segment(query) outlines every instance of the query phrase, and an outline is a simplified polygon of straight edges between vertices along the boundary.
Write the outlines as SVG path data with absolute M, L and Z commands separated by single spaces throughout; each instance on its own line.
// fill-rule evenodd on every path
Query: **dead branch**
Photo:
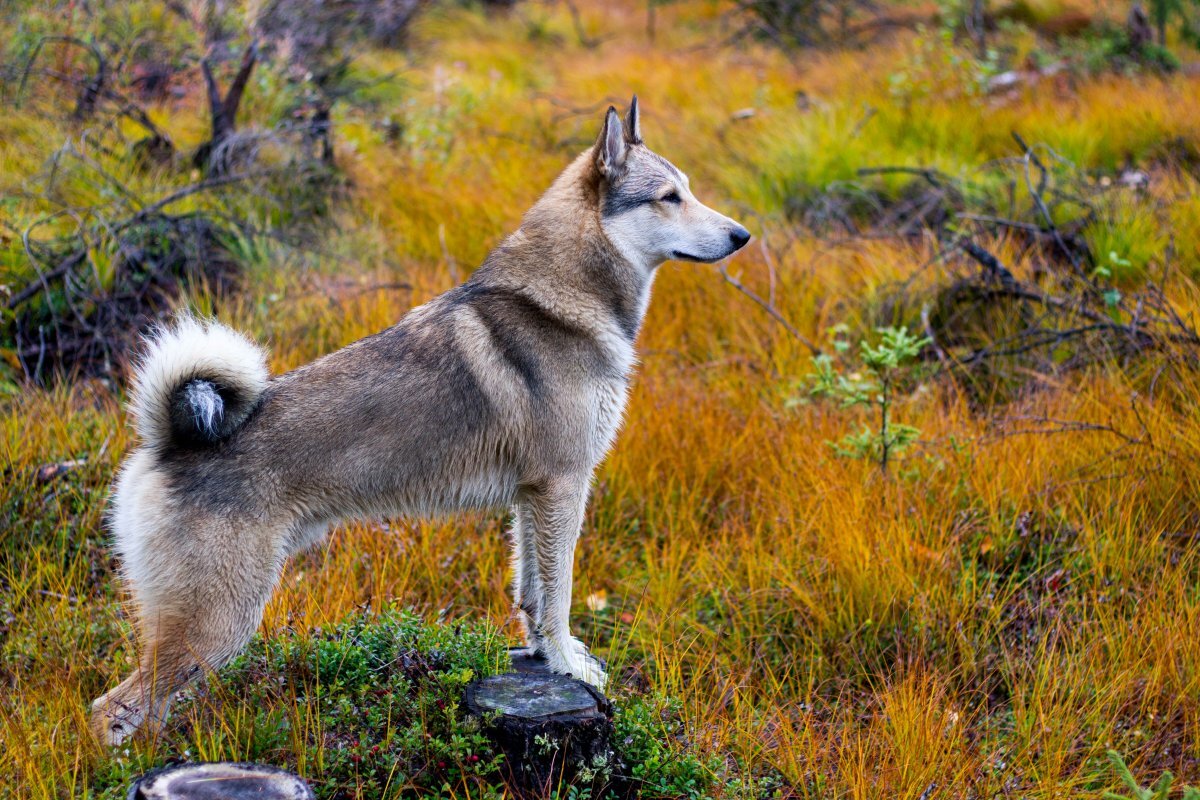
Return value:
M 113 185 L 109 201 L 85 208 L 62 207 L 19 231 L 24 251 L 35 277 L 5 300 L 5 339 L 11 335 L 17 359 L 27 380 L 41 383 L 47 374 L 107 374 L 126 356 L 128 338 L 169 308 L 184 285 L 204 284 L 218 299 L 234 286 L 238 267 L 226 244 L 231 237 L 252 235 L 239 220 L 215 212 L 166 213 L 171 205 L 188 196 L 240 184 L 261 192 L 260 180 L 271 180 L 275 174 L 265 169 L 205 178 L 148 202 L 124 187 Z M 54 162 L 73 160 L 106 185 L 117 179 L 86 153 L 69 144 L 59 151 Z M 74 229 L 40 240 L 33 238 L 38 228 L 65 217 L 74 222 Z M 91 266 L 90 255 L 101 245 L 111 261 L 105 279 Z M 54 203 L 51 193 L 39 198 Z
M 821 355 L 821 350 L 810 339 L 805 336 L 780 313 L 777 308 L 755 292 L 744 285 L 739 279 L 728 272 L 728 261 L 719 263 L 719 271 L 725 281 L 758 305 L 786 330 L 808 348 L 812 355 Z
M 987 278 L 998 280 L 1002 285 L 1014 286 L 1016 281 L 1013 275 L 998 258 L 985 249 L 969 239 L 962 242 L 964 252 L 986 270 Z
M 1032 376 L 1081 367 L 1099 361 L 1157 354 L 1157 358 L 1200 364 L 1200 332 L 1169 301 L 1160 286 L 1148 281 L 1137 289 L 1113 286 L 1109 273 L 1096 269 L 1085 236 L 1088 227 L 1104 221 L 1105 206 L 1096 200 L 1105 192 L 1121 191 L 1120 183 L 1095 181 L 1045 147 L 1030 144 L 1013 132 L 1021 155 L 986 162 L 979 169 L 989 180 L 964 179 L 925 166 L 887 165 L 858 169 L 860 179 L 899 175 L 912 177 L 897 190 L 893 184 L 841 182 L 801 194 L 788 208 L 788 215 L 819 231 L 830 226 L 841 227 L 850 239 L 926 236 L 943 245 L 929 264 L 943 264 L 951 279 L 934 283 L 932 298 L 914 297 L 916 277 L 927 265 L 901 283 L 894 296 L 898 309 L 916 311 L 943 370 L 969 378 L 972 394 L 991 386 L 1006 392 Z M 1033 255 L 1031 275 L 1019 277 L 988 248 L 992 238 L 1023 246 L 1023 255 Z M 1007 206 L 994 178 L 1009 178 Z
M 217 188 L 268 176 L 271 171 L 263 169 L 206 178 L 175 191 L 146 206 L 130 217 L 114 226 L 117 231 L 143 222 L 162 213 L 166 207 L 190 196 Z
M 18 85 L 18 108 L 34 63 L 47 43 L 56 42 L 70 45 L 86 50 L 96 63 L 95 73 L 87 81 L 80 81 L 80 91 L 72 117 L 75 121 L 80 122 L 90 118 L 94 114 L 97 101 L 103 92 L 107 83 L 109 70 L 107 60 L 96 44 L 68 35 L 52 35 L 41 37 L 27 60 Z
M 927 303 L 922 306 L 921 317 L 923 331 L 940 363 L 944 369 L 948 369 L 953 366 L 947 354 L 938 341 L 937 334 L 930 322 L 930 304 Z
M 1045 228 L 1050 234 L 1060 250 L 1067 258 L 1076 272 L 1082 275 L 1085 271 L 1075 250 L 1067 246 L 1044 198 L 1048 177 L 1048 170 L 1037 154 L 1016 131 L 1012 131 L 1012 136 L 1024 153 L 1025 163 L 1025 181 L 1031 197 L 1043 219 Z M 1037 169 L 1039 175 L 1036 187 L 1033 183 L 1030 172 L 1031 166 Z
M 889 174 L 907 174 L 921 177 L 933 187 L 940 188 L 952 182 L 951 178 L 938 170 L 930 168 L 899 166 L 875 167 L 861 168 L 856 171 L 860 177 Z
M 61 279 L 71 270 L 80 264 L 86 256 L 85 252 L 81 250 L 70 254 L 56 267 L 49 272 L 39 273 L 38 278 L 31 282 L 11 296 L 6 303 L 6 308 L 10 310 L 14 309 L 32 297 L 40 291 L 48 291 L 50 283 Z
M 220 171 L 225 167 L 214 162 L 214 157 L 229 140 L 236 129 L 236 117 L 249 78 L 258 59 L 258 43 L 255 39 L 245 50 L 238 70 L 225 93 L 221 93 L 212 70 L 211 54 L 201 59 L 201 70 L 205 85 L 210 112 L 210 139 L 198 148 L 195 158 L 196 166 L 206 169 Z
M 603 39 L 588 35 L 582 21 L 581 15 L 575 3 L 571 0 L 565 0 L 566 5 L 570 14 L 577 37 L 581 45 L 588 49 L 594 49 L 602 43 Z

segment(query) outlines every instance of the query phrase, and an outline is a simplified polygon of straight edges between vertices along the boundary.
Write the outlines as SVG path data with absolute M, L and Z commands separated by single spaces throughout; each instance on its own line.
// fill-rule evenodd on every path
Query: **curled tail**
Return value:
M 150 447 L 206 445 L 216 443 L 234 433 L 249 417 L 266 388 L 269 377 L 264 351 L 241 334 L 214 321 L 201 321 L 186 315 L 169 327 L 161 328 L 149 337 L 146 350 L 134 373 L 131 407 L 139 437 Z

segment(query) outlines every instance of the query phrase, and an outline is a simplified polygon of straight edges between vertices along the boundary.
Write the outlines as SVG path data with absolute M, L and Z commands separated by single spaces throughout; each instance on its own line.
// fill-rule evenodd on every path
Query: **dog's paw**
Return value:
M 597 657 L 585 652 L 577 657 L 570 671 L 571 675 L 592 685 L 599 691 L 603 692 L 607 682 L 608 678 L 602 661 Z
M 604 661 L 589 653 L 585 645 L 576 639 L 572 638 L 559 647 L 548 653 L 543 652 L 552 671 L 562 674 L 566 674 L 586 682 L 603 692 L 607 679 Z
M 115 747 L 124 743 L 138 731 L 145 721 L 146 715 L 138 706 L 124 703 L 111 699 L 110 695 L 104 695 L 92 703 L 90 726 L 100 744 L 107 747 Z

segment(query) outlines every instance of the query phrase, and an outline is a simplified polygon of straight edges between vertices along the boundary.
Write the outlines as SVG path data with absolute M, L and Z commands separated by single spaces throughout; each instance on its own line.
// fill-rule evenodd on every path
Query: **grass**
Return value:
M 1169 768 L 1182 783 L 1200 783 L 1200 412 L 1200 376 L 1178 365 L 1134 362 L 1039 377 L 1012 403 L 981 409 L 944 380 L 919 379 L 895 410 L 921 437 L 885 478 L 870 461 L 840 459 L 827 444 L 861 428 L 869 411 L 790 402 L 811 366 L 810 351 L 705 266 L 663 266 L 639 346 L 643 355 L 621 439 L 600 471 L 577 558 L 574 618 L 583 636 L 632 693 L 626 713 L 645 716 L 634 761 L 645 766 L 693 758 L 663 785 L 693 784 L 712 796 L 917 797 L 936 784 L 936 796 L 1080 797 L 1123 787 L 1104 754 L 1117 750 L 1144 785 Z M 439 7 L 420 20 L 409 58 L 387 50 L 361 53 L 354 68 L 367 78 L 393 75 L 336 118 L 339 162 L 349 181 L 336 228 L 315 252 L 247 243 L 248 288 L 218 313 L 271 345 L 274 370 L 286 370 L 387 325 L 476 265 L 572 156 L 594 138 L 601 104 L 642 97 L 646 141 L 689 173 L 698 197 L 744 221 L 759 238 L 730 267 L 765 296 L 769 243 L 779 309 L 807 338 L 826 343 L 835 328 L 855 344 L 888 318 L 883 305 L 897 281 L 931 282 L 927 242 L 823 239 L 809 236 L 786 217 L 788 199 L 854 177 L 859 166 L 930 165 L 956 176 L 1014 152 L 1010 130 L 1049 146 L 1091 174 L 1114 176 L 1128 158 L 1153 176 L 1147 195 L 1122 194 L 1114 227 L 1093 232 L 1095 247 L 1154 273 L 1169 242 L 1182 272 L 1167 292 L 1184 315 L 1200 310 L 1194 275 L 1200 236 L 1196 180 L 1164 157 L 1174 141 L 1200 147 L 1200 97 L 1194 76 L 1098 75 L 1044 83 L 996 98 L 913 77 L 898 88 L 892 76 L 925 46 L 907 32 L 871 49 L 785 55 L 752 39 L 728 47 L 729 8 L 704 3 L 659 6 L 656 43 L 646 42 L 642 4 L 577 2 L 585 28 L 604 43 L 580 46 L 566 8 L 529 3 L 500 18 L 473 8 Z M 245 659 L 181 715 L 172 740 L 134 743 L 120 768 L 86 734 L 87 703 L 128 671 L 135 645 L 101 527 L 106 487 L 131 441 L 118 382 L 25 389 L 10 371 L 0 408 L 0 793 L 31 798 L 109 794 L 137 766 L 172 757 L 270 757 L 319 781 L 344 779 L 348 797 L 377 795 L 301 728 L 322 718 L 296 682 L 264 704 L 244 683 Z M 387 615 L 397 602 L 423 619 L 469 620 L 512 634 L 501 514 L 428 521 L 351 522 L 287 568 L 249 661 L 308 642 L 306 631 L 352 625 L 364 611 Z M 0 164 L 7 184 L 27 182 L 70 131 L 29 111 L 0 119 Z M 189 93 L 153 111 L 183 146 L 203 139 L 201 96 Z M 248 115 L 265 123 L 276 113 L 275 89 L 264 85 Z M 1003 240 L 992 244 L 1018 275 L 1034 265 Z M 0 283 L 15 283 L 23 267 L 9 238 Z M 451 781 L 445 796 L 478 797 L 480 782 Z M 388 116 L 404 126 L 397 144 L 377 124 Z M 61 476 L 38 479 L 41 467 L 74 461 Z

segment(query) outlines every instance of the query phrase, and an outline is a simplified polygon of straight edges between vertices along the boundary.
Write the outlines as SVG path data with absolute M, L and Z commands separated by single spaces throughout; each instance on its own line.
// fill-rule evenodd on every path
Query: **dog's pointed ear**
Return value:
M 619 177 L 624 167 L 628 148 L 620 118 L 615 108 L 610 106 L 606 113 L 602 130 L 595 146 L 595 162 L 600 173 L 609 180 L 612 181 Z
M 633 95 L 626 119 L 625 128 L 625 135 L 627 143 L 631 145 L 637 145 L 643 143 L 640 125 L 640 117 L 638 99 L 636 95 Z

